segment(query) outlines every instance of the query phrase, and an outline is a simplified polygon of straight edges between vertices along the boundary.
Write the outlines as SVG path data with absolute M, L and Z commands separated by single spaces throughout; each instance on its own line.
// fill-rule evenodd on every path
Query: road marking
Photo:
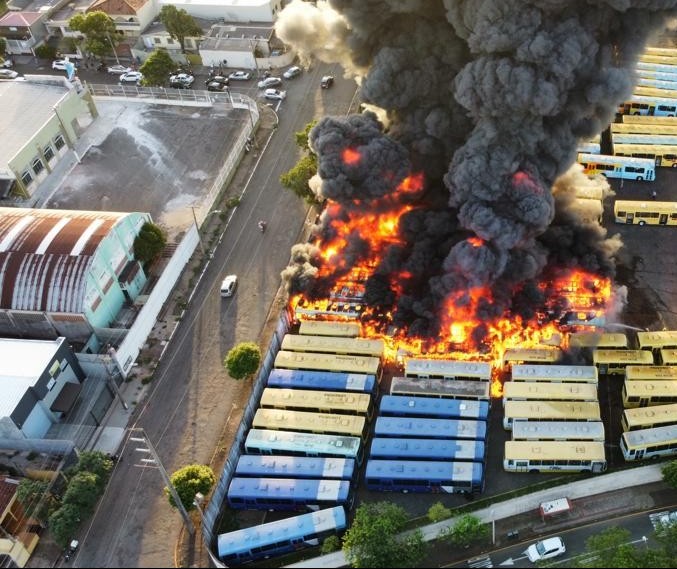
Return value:
M 481 556 L 469 559 L 467 563 L 470 568 L 493 568 L 493 564 L 490 556 L 486 555 L 487 556 Z
M 513 559 L 514 558 L 509 558 L 503 562 L 502 562 L 498 565 L 502 566 L 510 566 L 514 565 L 515 562 L 523 559 L 527 559 L 527 555 L 523 555 L 523 556 Z

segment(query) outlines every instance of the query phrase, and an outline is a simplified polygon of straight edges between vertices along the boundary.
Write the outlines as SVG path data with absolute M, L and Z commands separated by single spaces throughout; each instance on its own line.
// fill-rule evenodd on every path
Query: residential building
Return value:
M 0 401 L 0 439 L 33 439 L 42 438 L 53 424 L 58 422 L 62 416 L 70 411 L 78 398 L 85 375 L 64 336 L 53 340 L 32 340 L 0 338 L 0 389 L 3 395 Z
M 257 61 L 271 56 L 275 50 L 271 45 L 271 41 L 275 38 L 273 26 L 262 24 L 246 26 L 224 25 L 214 25 L 200 44 L 199 51 L 204 66 L 226 66 L 232 68 L 241 68 L 257 70 L 261 64 Z M 283 46 L 278 40 L 280 52 Z M 268 65 L 264 65 L 267 70 Z
M 115 23 L 117 31 L 123 35 L 137 37 L 146 27 L 152 23 L 159 13 L 159 8 L 156 0 L 96 0 L 87 8 L 86 12 L 100 11 L 106 13 Z
M 7 44 L 6 53 L 10 55 L 33 54 L 33 48 L 43 42 L 47 32 L 45 25 L 45 21 L 47 17 L 45 12 L 36 10 L 34 11 L 10 11 L 0 18 L 0 36 L 5 38 Z
M 274 22 L 283 6 L 283 0 L 158 0 L 160 9 L 166 5 L 172 5 L 179 9 L 183 9 L 192 16 L 212 20 L 216 20 L 225 23 Z
M 17 498 L 17 490 L 20 480 L 3 475 L 0 480 L 0 556 L 4 557 L 3 561 L 6 566 L 19 567 L 25 567 L 39 540 L 38 532 L 41 528 L 36 524 L 29 524 L 32 518 L 27 519 L 23 508 Z

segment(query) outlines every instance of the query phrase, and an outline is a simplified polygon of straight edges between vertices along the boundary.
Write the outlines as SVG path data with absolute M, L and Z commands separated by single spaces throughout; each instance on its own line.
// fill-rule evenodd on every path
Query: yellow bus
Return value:
M 512 365 L 511 376 L 512 382 L 554 382 L 577 383 L 583 383 L 598 384 L 598 369 L 594 366 L 570 365 L 546 365 L 524 364 Z
M 638 460 L 650 458 L 658 458 L 677 455 L 677 425 L 667 425 L 663 426 L 624 432 L 621 437 L 620 447 L 626 461 Z
M 633 95 L 661 98 L 677 99 L 677 90 L 673 90 L 672 88 L 661 88 L 643 85 L 640 84 L 635 87 Z
M 613 155 L 653 160 L 656 167 L 677 167 L 677 145 L 645 144 L 613 144 Z
M 611 138 L 612 146 L 614 149 L 614 154 L 616 154 L 615 150 L 617 146 L 622 145 L 634 144 L 643 145 L 673 146 L 677 145 L 677 134 L 667 134 L 627 133 L 612 133 Z
M 344 337 L 356 337 L 360 336 L 361 330 L 360 324 L 356 322 L 322 321 L 318 320 L 302 320 L 299 329 L 299 334 L 306 335 Z
M 518 421 L 513 422 L 512 435 L 512 440 L 520 440 L 543 441 L 553 440 L 568 441 L 594 441 L 605 442 L 605 430 L 603 421 Z
M 359 393 L 297 389 L 273 388 L 265 388 L 261 396 L 260 407 L 265 408 L 300 410 L 307 410 L 326 413 L 342 413 L 367 416 L 371 420 L 373 410 L 372 399 L 369 394 Z
M 380 376 L 380 362 L 379 358 L 374 357 L 328 354 L 306 352 L 305 353 L 280 350 L 275 359 L 275 368 L 291 369 L 315 371 L 327 371 L 368 374 Z
M 644 225 L 677 225 L 677 202 L 647 201 L 649 202 L 626 200 L 616 200 L 614 204 L 614 214 L 616 223 Z
M 635 180 L 642 181 L 653 181 L 655 178 L 655 162 L 650 159 L 628 157 L 597 154 L 585 154 L 579 153 L 576 160 L 584 167 L 584 173 L 590 176 L 601 174 L 608 178 L 614 178 Z
M 619 349 L 628 349 L 628 339 L 626 335 L 622 333 L 579 332 L 575 332 L 568 335 L 568 344 L 569 348 L 596 348 Z
M 589 199 L 575 198 L 571 204 L 569 209 L 580 217 L 582 221 L 590 223 L 601 223 L 603 215 L 603 205 L 601 200 Z
M 309 352 L 365 356 L 382 357 L 384 350 L 384 341 L 379 339 L 353 338 L 286 334 L 283 339 L 281 349 L 294 352 Z
M 604 191 L 599 183 L 598 185 L 576 185 L 574 188 L 574 193 L 576 198 L 584 199 L 597 200 L 601 201 L 604 199 L 605 195 Z
M 650 54 L 644 53 L 639 56 L 639 61 L 649 63 L 654 63 L 668 65 L 677 65 L 677 55 L 669 54 Z
M 663 330 L 661 331 L 641 332 L 637 332 L 638 347 L 641 349 L 652 350 L 656 353 L 663 348 L 677 348 L 677 331 L 671 330 Z
M 427 359 L 408 358 L 405 361 L 405 376 L 426 379 L 440 379 L 473 380 L 489 381 L 491 378 L 491 364 L 486 362 L 468 361 Z
M 622 117 L 622 124 L 645 124 L 656 125 L 677 126 L 677 118 L 673 117 L 657 116 L 624 115 Z
M 665 47 L 661 47 L 645 46 L 643 54 L 646 55 L 660 55 L 673 57 L 677 57 L 677 48 Z
M 651 122 L 613 123 L 610 126 L 610 131 L 612 135 L 619 134 L 639 134 L 662 135 L 670 135 L 677 136 L 677 120 L 673 119 L 667 119 L 672 121 L 669 125 Z M 629 115 L 624 115 L 624 118 L 642 118 L 645 122 L 652 118 L 666 120 L 661 117 L 637 117 Z
M 655 365 L 640 366 L 628 365 L 625 370 L 625 381 L 648 381 L 665 380 L 677 380 L 677 366 L 653 366 Z
M 530 400 L 553 401 L 591 401 L 593 402 L 598 400 L 597 385 L 590 383 L 544 383 L 546 382 L 507 381 L 503 386 L 503 406 L 508 401 L 526 401 Z
M 503 425 L 506 430 L 511 430 L 514 422 L 519 420 L 532 421 L 601 421 L 600 407 L 598 402 L 584 401 L 571 402 L 535 400 L 531 401 L 505 401 Z
M 624 115 L 629 114 L 631 115 L 675 117 L 677 113 L 677 100 L 664 97 L 653 97 L 641 95 L 632 95 L 630 99 L 621 104 L 618 109 L 619 113 Z
M 669 348 L 663 348 L 659 350 L 658 361 L 661 365 L 677 365 L 677 349 Z
M 332 434 L 359 437 L 364 440 L 367 433 L 367 422 L 365 417 L 352 415 L 329 414 L 297 411 L 258 408 L 252 422 L 252 428 L 257 429 L 305 432 L 317 434 Z
M 593 363 L 598 369 L 600 374 L 604 375 L 611 374 L 624 374 L 627 365 L 654 365 L 653 355 L 649 352 L 645 350 L 630 350 L 608 349 L 594 349 L 592 353 L 593 359 Z
M 532 364 L 553 364 L 560 360 L 562 356 L 562 351 L 558 348 L 509 348 L 505 350 L 503 357 L 503 365 Z
M 667 404 L 654 406 L 624 409 L 621 421 L 623 431 L 629 431 L 668 425 L 673 425 L 677 424 L 677 404 Z
M 652 406 L 675 403 L 677 403 L 677 381 L 673 380 L 663 380 L 659 381 L 624 381 L 622 396 L 624 408 L 628 408 Z
M 504 469 L 509 472 L 574 472 L 587 471 L 595 473 L 605 472 L 607 466 L 604 443 L 587 441 L 507 441 L 505 444 Z

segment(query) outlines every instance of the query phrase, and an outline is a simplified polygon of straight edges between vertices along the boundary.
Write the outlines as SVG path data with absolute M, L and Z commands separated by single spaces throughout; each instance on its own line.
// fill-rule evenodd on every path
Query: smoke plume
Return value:
M 621 244 L 617 238 L 609 239 L 596 221 L 599 211 L 577 199 L 572 187 L 590 185 L 578 169 L 565 173 L 575 160 L 577 142 L 596 135 L 612 120 L 617 107 L 632 91 L 633 67 L 650 34 L 661 27 L 674 12 L 677 0 L 334 0 L 312 4 L 295 0 L 281 12 L 276 28 L 279 37 L 294 46 L 303 57 L 337 62 L 359 78 L 362 100 L 385 110 L 388 130 L 373 114 L 322 119 L 311 132 L 310 143 L 318 158 L 322 195 L 332 201 L 318 232 L 322 240 L 330 239 L 341 221 L 356 213 L 388 212 L 393 202 L 413 204 L 398 217 L 401 242 L 387 246 L 367 284 L 366 303 L 392 312 L 395 324 L 407 326 L 411 334 L 435 334 L 441 323 L 441 315 L 451 298 L 457 307 L 469 302 L 469 291 L 481 286 L 491 292 L 477 304 L 478 315 L 489 318 L 513 312 L 528 316 L 542 295 L 535 283 L 568 268 L 580 268 L 613 277 L 613 258 Z M 284 272 L 289 291 L 312 296 L 326 292 L 327 283 L 313 277 L 311 269 L 327 262 L 317 255 L 295 251 L 291 267 Z M 341 261 L 334 259 L 335 275 L 344 274 L 356 263 L 369 258 L 369 243 L 357 235 L 350 235 Z M 417 192 L 401 192 L 403 180 L 422 172 L 425 187 Z M 395 284 L 392 275 L 408 275 Z

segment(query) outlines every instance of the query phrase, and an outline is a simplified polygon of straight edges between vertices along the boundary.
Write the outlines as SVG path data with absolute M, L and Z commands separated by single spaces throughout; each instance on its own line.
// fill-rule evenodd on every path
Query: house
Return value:
M 181 51 L 181 47 L 179 42 L 171 37 L 162 21 L 157 20 L 150 24 L 141 34 L 138 41 L 132 48 L 132 55 L 139 61 L 145 61 L 152 51 L 159 48 L 163 48 L 167 50 L 172 58 L 179 63 L 185 63 L 185 56 Z M 197 53 L 202 37 L 208 34 L 213 22 L 198 18 L 194 18 L 196 22 L 203 30 L 203 35 L 196 37 L 186 37 L 184 41 L 186 52 L 192 52 Z
M 0 127 L 0 198 L 14 192 L 28 199 L 43 180 L 49 176 L 57 162 L 73 147 L 81 132 L 98 113 L 91 97 L 86 90 L 80 90 L 63 76 L 30 76 L 24 81 L 8 81 L 0 82 Z
M 95 0 L 86 11 L 88 13 L 99 11 L 106 13 L 115 23 L 117 31 L 122 35 L 135 37 L 139 36 L 142 30 L 152 23 L 159 13 L 159 8 L 155 0 Z
M 97 353 L 105 342 L 124 337 L 127 327 L 117 324 L 116 319 L 124 307 L 132 306 L 147 281 L 144 270 L 134 256 L 133 243 L 143 224 L 150 220 L 150 214 L 16 208 L 0 208 L 0 336 L 16 338 L 51 339 L 63 336 L 85 352 Z
M 0 480 L 0 556 L 5 557 L 4 561 L 8 566 L 25 567 L 39 540 L 37 524 L 30 524 L 32 518 L 27 518 L 23 508 L 17 497 L 17 491 L 20 480 L 3 475 Z
M 61 337 L 54 340 L 32 340 L 0 338 L 0 389 L 3 394 L 0 404 L 0 439 L 41 439 L 53 424 L 58 422 L 62 416 L 70 411 L 78 398 L 85 375 L 65 338 Z
M 268 65 L 259 62 L 270 56 L 275 49 L 271 45 L 271 40 L 275 38 L 273 25 L 256 24 L 251 26 L 233 25 L 214 25 L 200 44 L 199 51 L 203 64 L 207 66 L 225 66 L 233 68 L 257 69 L 261 66 L 268 70 Z
M 45 22 L 47 15 L 44 11 L 39 11 L 10 11 L 0 18 L 0 37 L 6 38 L 6 53 L 10 55 L 32 54 L 34 47 L 42 43 L 47 33 Z
M 275 21 L 284 4 L 283 0 L 158 0 L 160 9 L 166 5 L 172 5 L 179 9 L 184 9 L 190 16 L 223 22 L 238 23 L 263 22 L 271 23 Z

